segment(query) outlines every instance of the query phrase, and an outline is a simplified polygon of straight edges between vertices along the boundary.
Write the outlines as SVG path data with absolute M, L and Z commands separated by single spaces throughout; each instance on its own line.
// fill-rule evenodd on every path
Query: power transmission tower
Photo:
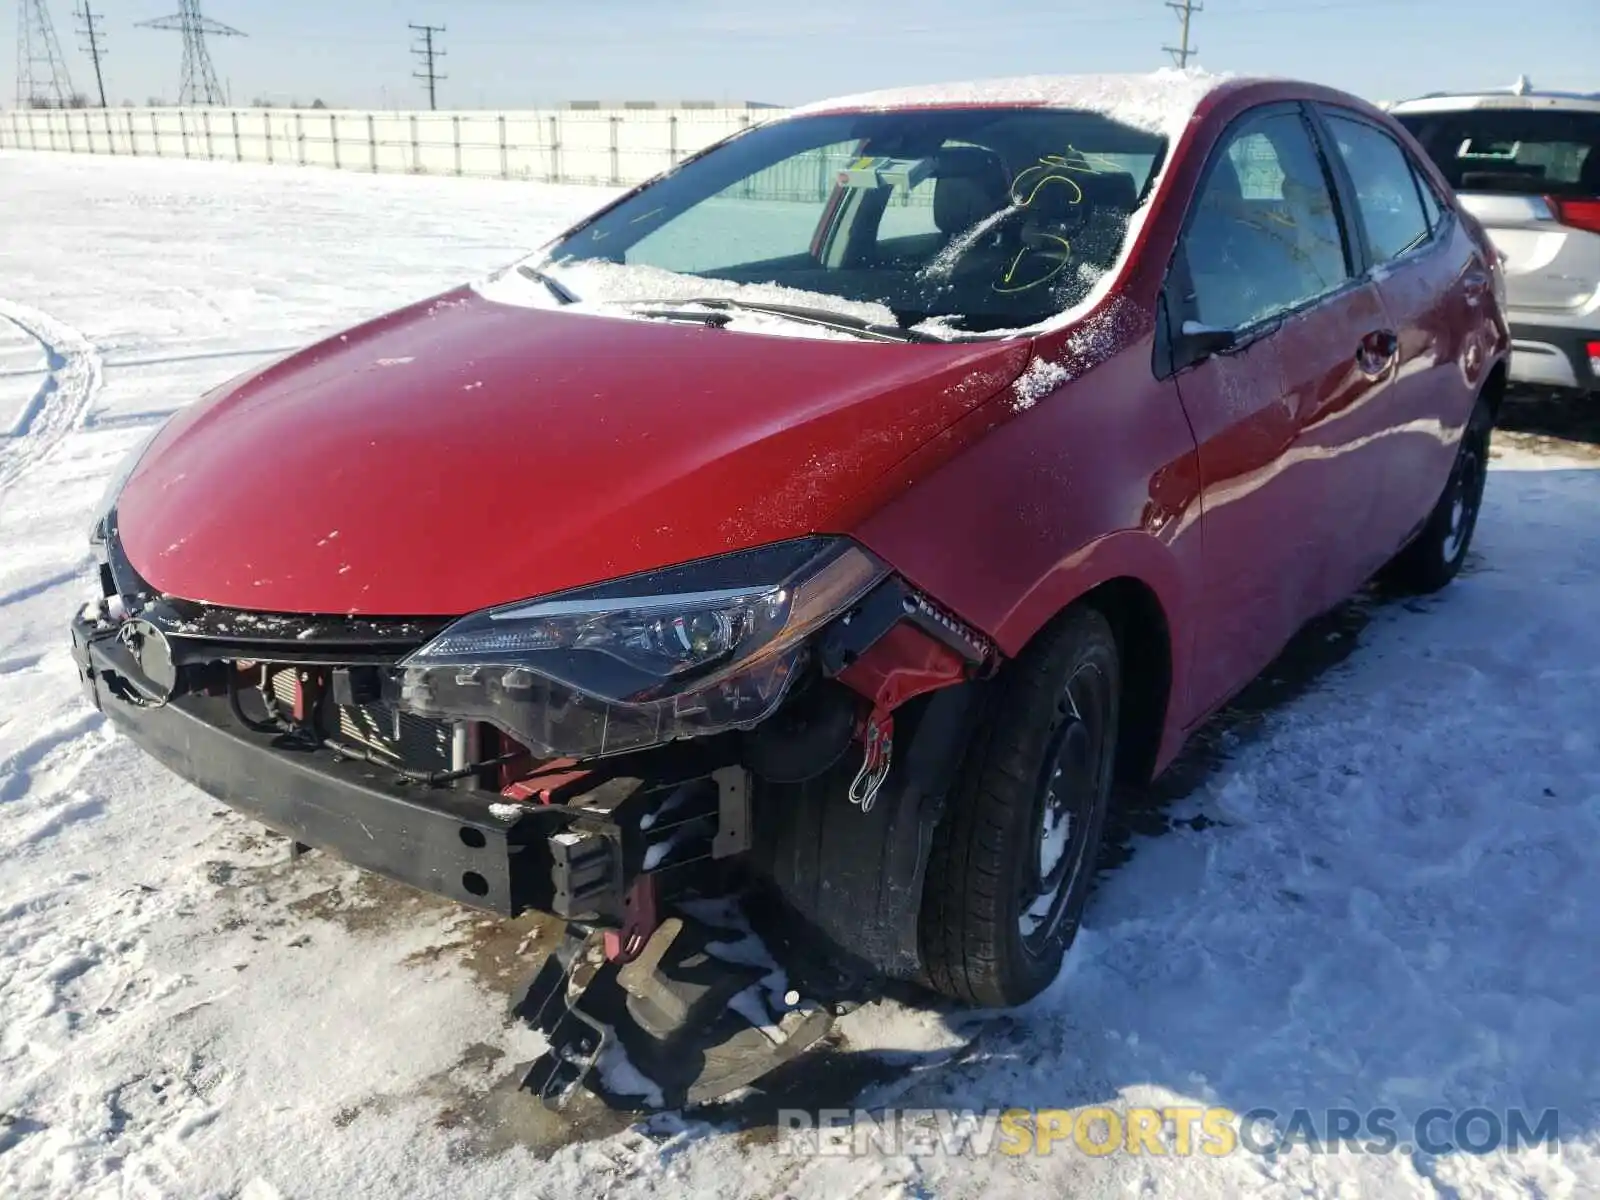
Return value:
M 17 103 L 21 108 L 69 107 L 76 97 L 45 0 L 18 0 Z
M 184 40 L 181 83 L 179 97 L 179 105 L 219 105 L 225 103 L 225 97 L 217 79 L 205 40 L 207 36 L 247 36 L 240 31 L 201 15 L 199 0 L 179 0 L 180 10 L 177 14 L 138 23 L 140 27 L 181 32 Z
M 1203 3 L 1199 3 L 1194 0 L 1169 0 L 1166 6 L 1179 14 L 1182 24 L 1181 42 L 1178 47 L 1168 46 L 1163 47 L 1172 57 L 1178 67 L 1187 68 L 1191 57 L 1197 57 L 1199 53 L 1198 46 L 1191 46 L 1190 36 L 1192 15 L 1203 12 Z
M 100 104 L 102 109 L 107 107 L 105 90 L 101 65 L 103 51 L 99 21 L 103 20 L 103 15 L 90 11 L 88 0 L 83 0 L 74 12 L 79 22 L 78 32 L 85 40 L 84 48 L 90 55 L 94 68 Z
M 445 26 L 409 23 L 409 28 L 420 36 L 421 44 L 413 46 L 412 52 L 423 65 L 423 69 L 414 73 L 414 77 L 427 83 L 430 110 L 436 110 L 436 83 L 449 77 L 437 73 L 435 69 L 436 59 L 445 57 L 445 51 L 435 47 L 435 34 L 443 34 L 446 30 Z

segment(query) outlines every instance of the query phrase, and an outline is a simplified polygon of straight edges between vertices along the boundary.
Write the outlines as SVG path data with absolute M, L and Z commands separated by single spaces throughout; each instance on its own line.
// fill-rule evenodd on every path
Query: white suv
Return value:
M 1513 337 L 1511 379 L 1524 383 L 1589 392 L 1600 391 L 1600 96 L 1534 92 L 1524 81 L 1509 91 L 1462 95 L 1434 95 L 1392 104 L 1388 109 L 1420 142 L 1458 193 L 1464 207 L 1481 221 L 1501 252 L 1505 267 L 1508 319 Z

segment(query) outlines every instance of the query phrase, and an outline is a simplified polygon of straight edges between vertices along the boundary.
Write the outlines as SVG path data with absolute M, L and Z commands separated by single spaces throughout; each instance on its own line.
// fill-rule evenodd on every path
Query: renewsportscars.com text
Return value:
M 1553 1153 L 1559 1151 L 1559 1112 L 1434 1107 L 1408 1117 L 1385 1107 L 1239 1111 L 1203 1106 L 1125 1107 L 1094 1106 L 1075 1109 L 989 1109 L 779 1110 L 779 1150 L 806 1156 L 939 1155 L 978 1157 L 996 1154 L 1014 1156 L 1074 1153 L 1095 1157 L 1118 1155 L 1226 1157 L 1240 1152 L 1267 1156 L 1299 1149 L 1328 1154 L 1480 1154 L 1542 1147 Z

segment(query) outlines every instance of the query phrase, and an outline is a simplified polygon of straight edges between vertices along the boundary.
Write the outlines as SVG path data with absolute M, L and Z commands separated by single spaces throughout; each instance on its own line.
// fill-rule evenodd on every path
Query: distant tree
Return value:
M 167 107 L 166 103 L 162 97 L 151 97 L 147 99 L 146 107 L 158 108 Z
M 322 99 L 318 98 L 314 99 L 310 107 L 315 110 L 320 110 L 325 109 L 328 107 Z
M 268 109 L 273 108 L 274 104 L 270 99 L 259 97 L 251 102 L 253 107 L 257 108 Z

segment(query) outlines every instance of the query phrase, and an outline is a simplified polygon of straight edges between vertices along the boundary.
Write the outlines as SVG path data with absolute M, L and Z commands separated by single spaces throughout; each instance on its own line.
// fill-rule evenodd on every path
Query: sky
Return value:
M 407 22 L 444 24 L 440 108 L 532 108 L 567 99 L 750 100 L 787 104 L 881 86 L 1013 74 L 1148 70 L 1171 62 L 1162 46 L 1177 43 L 1179 18 L 1160 0 L 607 0 L 271 0 L 202 0 L 206 16 L 244 31 L 248 37 L 209 39 L 216 71 L 237 105 L 262 97 L 279 105 L 321 99 L 331 107 L 402 108 L 425 106 Z M 1379 101 L 1432 91 L 1509 85 L 1524 72 L 1541 88 L 1600 91 L 1600 0 L 1209 0 L 1192 25 L 1198 64 L 1212 70 L 1285 75 L 1326 83 Z M 176 101 L 182 45 L 179 34 L 137 28 L 135 23 L 177 9 L 176 0 L 93 0 L 102 18 L 108 102 Z M 46 0 L 77 91 L 92 91 L 93 72 L 72 11 L 82 0 Z M 17 30 L 12 27 L 0 59 L 0 105 L 14 101 Z

